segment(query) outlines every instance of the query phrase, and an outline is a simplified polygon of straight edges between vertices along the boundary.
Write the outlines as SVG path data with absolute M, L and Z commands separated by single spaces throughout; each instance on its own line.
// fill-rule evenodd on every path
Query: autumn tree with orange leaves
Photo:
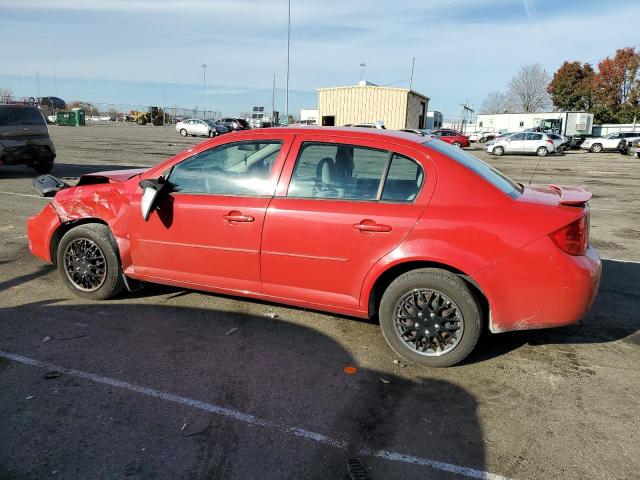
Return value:
M 548 88 L 555 108 L 562 110 L 589 110 L 594 112 L 596 123 L 628 123 L 633 122 L 635 117 L 640 122 L 640 52 L 636 52 L 634 48 L 624 48 L 616 51 L 615 56 L 605 58 L 599 62 L 596 73 L 589 63 L 573 62 L 565 62 L 555 74 Z

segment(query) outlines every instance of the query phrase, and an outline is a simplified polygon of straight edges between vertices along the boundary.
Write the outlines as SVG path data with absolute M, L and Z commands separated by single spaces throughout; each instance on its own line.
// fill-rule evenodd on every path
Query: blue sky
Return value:
M 37 96 L 36 69 L 40 75 L 40 95 L 58 95 L 66 100 L 193 107 L 202 105 L 202 62 L 207 64 L 207 107 L 232 115 L 262 104 L 270 111 L 273 74 L 277 84 L 276 109 L 283 111 L 286 64 L 287 0 L 0 0 L 0 87 L 8 87 L 18 96 Z M 365 79 L 381 85 L 408 86 L 412 57 L 416 58 L 413 88 L 431 98 L 429 108 L 443 111 L 447 117 L 455 117 L 466 100 L 479 107 L 489 90 L 503 90 L 520 65 L 539 62 L 552 74 L 565 59 L 595 62 L 622 47 L 639 44 L 640 38 L 634 23 L 640 16 L 639 0 L 603 0 L 383 0 L 292 0 L 292 33 L 290 91 L 290 112 L 299 113 L 299 108 L 316 107 L 315 88 L 355 84 L 360 78 L 360 64 L 365 62 Z

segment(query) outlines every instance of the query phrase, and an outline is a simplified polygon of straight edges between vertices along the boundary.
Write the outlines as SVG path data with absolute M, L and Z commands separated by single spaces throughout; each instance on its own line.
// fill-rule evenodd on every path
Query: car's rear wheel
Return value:
M 186 129 L 181 129 L 180 132 L 179 132 L 181 136 L 186 137 L 188 134 Z
M 486 142 L 486 138 L 482 137 L 477 141 L 480 143 L 484 143 Z
M 504 153 L 504 148 L 500 146 L 496 146 L 498 147 L 494 147 L 493 152 L 494 155 L 498 156 L 502 156 Z
M 452 145 L 456 147 L 461 148 L 462 146 L 462 144 L 461 143 L 456 141 L 457 142 L 453 142 Z
M 444 367 L 453 365 L 460 362 L 470 354 L 478 342 L 482 325 L 482 313 L 478 302 L 464 281 L 454 274 L 440 269 L 426 268 L 410 271 L 400 276 L 389 285 L 382 298 L 379 310 L 380 325 L 385 339 L 394 351 L 407 361 L 423 366 Z
M 54 157 L 51 155 L 47 155 L 37 160 L 33 163 L 32 167 L 37 173 L 41 174 L 45 174 L 50 173 L 53 167 L 54 163 Z
M 215 136 L 215 132 L 211 130 L 209 130 L 208 135 L 209 138 L 211 138 Z
M 549 152 L 547 148 L 543 146 L 541 147 L 539 147 L 536 151 L 536 155 L 540 157 L 545 157 Z
M 107 299 L 116 296 L 126 287 L 122 276 L 116 243 L 108 227 L 102 224 L 84 224 L 69 230 L 63 237 L 58 247 L 57 256 L 57 267 L 64 282 L 73 293 L 81 297 L 93 300 Z
M 591 146 L 590 151 L 593 153 L 597 153 L 601 152 L 603 148 L 601 144 L 597 143 Z

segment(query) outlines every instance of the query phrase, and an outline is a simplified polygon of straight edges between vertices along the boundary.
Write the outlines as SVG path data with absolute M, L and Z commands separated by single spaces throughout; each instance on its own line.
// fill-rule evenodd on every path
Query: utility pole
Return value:
M 412 90 L 413 78 L 414 74 L 415 58 L 416 57 L 413 57 L 412 64 L 410 79 L 409 91 L 410 90 Z
M 57 81 L 57 69 L 55 65 L 54 66 L 54 88 L 56 97 L 58 96 Z
M 275 121 L 275 89 L 276 75 L 274 72 L 273 78 L 272 97 L 272 112 L 271 119 L 272 127 Z
M 361 72 L 361 76 L 360 81 L 363 81 L 364 77 L 364 70 L 366 66 L 366 65 L 364 62 L 360 64 Z
M 203 63 L 201 66 L 203 70 L 203 120 L 206 116 L 206 73 L 207 65 Z
M 40 71 L 36 70 L 36 74 L 37 92 L 37 102 L 39 105 L 40 101 L 40 77 L 39 72 Z
M 289 82 L 290 60 L 290 34 L 291 12 L 291 0 L 288 0 L 288 18 L 287 41 L 287 58 L 286 81 L 285 106 L 286 122 L 287 126 L 289 123 Z

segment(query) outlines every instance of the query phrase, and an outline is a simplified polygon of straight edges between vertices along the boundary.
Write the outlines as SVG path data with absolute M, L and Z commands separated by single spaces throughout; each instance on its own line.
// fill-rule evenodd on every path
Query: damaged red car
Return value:
M 415 364 L 444 367 L 460 362 L 474 349 L 484 328 L 494 332 L 562 326 L 576 322 L 588 311 L 596 294 L 601 273 L 600 257 L 589 245 L 589 191 L 569 186 L 522 186 L 466 152 L 433 139 L 405 133 L 347 128 L 285 128 L 238 132 L 207 141 L 148 169 L 84 174 L 73 188 L 50 176 L 39 177 L 34 185 L 56 197 L 28 223 L 29 248 L 35 256 L 57 265 L 62 280 L 76 295 L 95 300 L 110 298 L 149 282 L 249 297 L 363 318 L 378 317 L 384 338 L 398 355 Z

